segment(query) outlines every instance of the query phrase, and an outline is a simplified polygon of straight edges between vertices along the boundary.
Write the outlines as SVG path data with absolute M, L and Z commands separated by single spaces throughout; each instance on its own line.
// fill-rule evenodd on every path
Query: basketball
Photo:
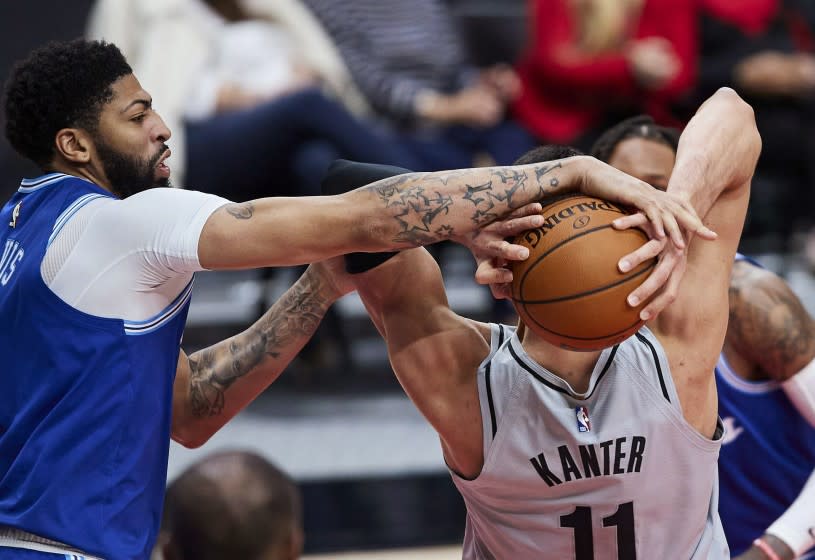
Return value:
M 569 350 L 598 350 L 620 342 L 635 333 L 643 323 L 638 314 L 647 301 L 636 307 L 629 306 L 625 299 L 647 276 L 656 263 L 656 259 L 645 262 L 626 273 L 620 272 L 617 265 L 620 258 L 634 251 L 649 239 L 640 229 L 615 230 L 612 225 L 613 220 L 629 213 L 626 209 L 604 200 L 576 194 L 553 202 L 543 207 L 544 225 L 517 236 L 514 242 L 530 249 L 529 259 L 513 264 L 512 300 L 520 317 L 527 327 L 548 342 Z

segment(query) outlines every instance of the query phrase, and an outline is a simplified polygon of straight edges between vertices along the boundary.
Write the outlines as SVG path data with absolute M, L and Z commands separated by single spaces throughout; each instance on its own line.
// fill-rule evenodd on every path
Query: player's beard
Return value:
M 155 179 L 156 167 L 160 159 L 169 146 L 163 145 L 156 154 L 147 161 L 118 151 L 112 148 L 99 138 L 95 144 L 112 191 L 121 198 L 125 198 L 153 187 L 170 187 L 170 178 L 160 179 Z

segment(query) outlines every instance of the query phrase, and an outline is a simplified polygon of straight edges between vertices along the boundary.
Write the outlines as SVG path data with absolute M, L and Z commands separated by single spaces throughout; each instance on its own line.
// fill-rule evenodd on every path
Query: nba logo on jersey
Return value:
M 587 432 L 591 430 L 591 423 L 588 412 L 588 408 L 584 406 L 580 406 L 575 408 L 577 424 L 577 428 L 579 432 Z

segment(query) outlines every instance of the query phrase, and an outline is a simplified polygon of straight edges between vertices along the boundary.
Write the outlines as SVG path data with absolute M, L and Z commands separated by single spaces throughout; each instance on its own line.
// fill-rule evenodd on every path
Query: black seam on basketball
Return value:
M 638 340 L 646 345 L 650 350 L 654 361 L 663 395 L 670 404 L 671 400 L 664 380 L 663 374 L 655 347 L 651 343 L 645 336 L 638 332 L 636 336 Z
M 520 366 L 531 374 L 536 379 L 548 387 L 565 394 L 569 394 L 568 391 L 548 381 L 542 377 L 530 366 L 523 361 L 516 353 L 511 342 L 508 346 L 510 353 L 515 360 Z
M 615 356 L 619 347 L 619 344 L 614 345 L 604 366 L 596 381 L 594 386 L 591 391 L 583 400 L 589 399 L 597 388 L 613 362 Z
M 569 339 L 587 341 L 598 341 L 603 340 L 622 334 L 641 322 L 639 318 L 638 319 L 621 330 L 598 337 L 580 337 L 565 333 L 558 332 L 544 326 L 531 314 L 527 308 L 527 303 L 520 302 L 527 319 L 536 325 L 539 329 L 557 336 Z M 630 276 L 625 280 L 634 279 L 637 277 L 635 276 Z
M 492 433 L 492 437 L 494 440 L 497 432 L 496 422 L 496 418 L 491 387 L 490 375 L 491 373 L 491 361 L 486 364 L 485 371 L 485 380 L 488 404 L 489 408 Z
M 608 289 L 616 287 L 649 271 L 657 265 L 655 259 L 650 265 L 613 283 L 609 284 L 583 292 L 567 296 L 542 300 L 525 300 L 513 299 L 513 302 L 527 304 L 546 304 L 562 302 L 580 298 L 598 293 Z M 521 285 L 523 287 L 523 280 Z

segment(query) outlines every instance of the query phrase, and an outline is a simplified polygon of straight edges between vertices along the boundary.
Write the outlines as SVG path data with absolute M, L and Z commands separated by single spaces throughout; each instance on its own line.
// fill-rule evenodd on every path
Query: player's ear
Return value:
M 90 162 L 91 150 L 93 143 L 89 134 L 84 130 L 77 128 L 64 128 L 57 132 L 55 138 L 55 148 L 58 155 L 71 162 L 84 164 Z

